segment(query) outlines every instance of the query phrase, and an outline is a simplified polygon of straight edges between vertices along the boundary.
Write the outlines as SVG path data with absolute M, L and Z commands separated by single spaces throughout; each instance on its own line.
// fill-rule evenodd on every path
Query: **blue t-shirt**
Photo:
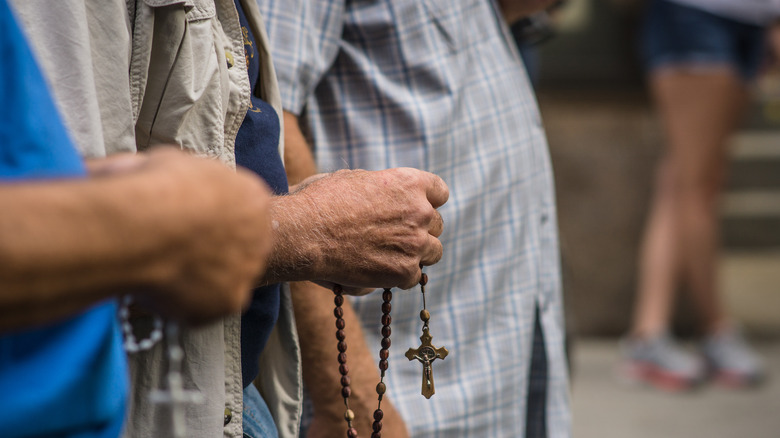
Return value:
M 276 195 L 287 193 L 288 185 L 284 167 L 278 149 L 280 134 L 280 123 L 278 115 L 272 106 L 256 96 L 260 73 L 259 54 L 252 31 L 239 0 L 234 0 L 238 11 L 244 40 L 246 61 L 250 83 L 252 87 L 251 105 L 237 134 L 235 145 L 236 163 L 256 173 L 266 181 Z M 263 349 L 278 317 L 280 301 L 280 285 L 275 284 L 255 289 L 249 308 L 242 317 L 241 341 L 242 377 L 244 388 L 258 375 L 258 356 Z
M 7 438 L 29 437 L 112 438 L 119 436 L 125 411 L 127 388 L 127 368 L 116 316 L 116 304 L 112 301 L 97 305 L 79 315 L 51 324 L 30 329 L 0 333 L 0 436 Z M 30 51 L 6 1 L 0 0 L 0 112 L 0 184 L 12 184 L 22 181 L 83 176 L 86 172 L 68 136 Z M 14 205 L 0 205 L 0 212 L 13 209 Z

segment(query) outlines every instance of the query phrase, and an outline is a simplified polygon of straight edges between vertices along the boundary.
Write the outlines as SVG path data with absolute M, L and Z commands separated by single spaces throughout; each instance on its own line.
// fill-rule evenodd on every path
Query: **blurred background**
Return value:
M 523 53 L 536 84 L 538 97 L 549 141 L 556 178 L 568 323 L 571 345 L 574 432 L 577 438 L 644 437 L 780 437 L 780 68 L 768 59 L 753 90 L 754 98 L 749 114 L 730 146 L 731 173 L 720 211 L 723 251 L 720 257 L 719 285 L 729 312 L 740 322 L 745 334 L 767 365 L 769 379 L 759 388 L 735 391 L 708 385 L 690 392 L 672 393 L 622 383 L 616 376 L 619 338 L 627 332 L 632 315 L 636 287 L 638 247 L 651 196 L 654 168 L 662 150 L 661 126 L 652 108 L 637 51 L 637 36 L 644 2 L 635 0 L 570 0 L 549 15 L 541 18 L 527 38 L 538 44 Z M 675 311 L 673 333 L 688 342 L 697 338 L 696 315 L 683 296 Z

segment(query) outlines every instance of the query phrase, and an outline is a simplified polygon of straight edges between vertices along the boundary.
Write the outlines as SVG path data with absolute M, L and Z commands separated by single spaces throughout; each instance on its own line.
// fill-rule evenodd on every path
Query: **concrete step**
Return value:
M 752 334 L 771 336 L 777 336 L 780 332 L 780 273 L 780 246 L 772 249 L 761 251 L 738 252 L 734 251 L 727 252 L 721 256 L 719 275 L 719 282 L 724 302 L 731 315 L 744 326 L 746 330 Z
M 744 131 L 735 136 L 730 147 L 731 166 L 727 190 L 749 190 L 773 188 L 780 188 L 780 131 Z
M 768 190 L 747 190 L 726 192 L 721 206 L 722 240 L 725 248 L 736 249 L 780 247 L 780 188 Z
M 764 249 L 780 247 L 780 131 L 759 131 L 753 130 L 742 132 L 736 135 L 729 150 L 731 157 L 731 173 L 721 209 L 722 225 L 722 240 L 726 249 Z

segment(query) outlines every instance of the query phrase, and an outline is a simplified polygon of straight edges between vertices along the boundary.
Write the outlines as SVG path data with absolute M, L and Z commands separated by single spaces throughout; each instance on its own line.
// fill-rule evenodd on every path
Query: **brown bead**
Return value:
M 376 391 L 378 395 L 383 395 L 386 391 L 386 386 L 383 382 L 379 382 L 376 387 Z
M 391 311 L 391 304 L 388 302 L 384 302 L 382 305 L 382 312 L 386 314 L 389 314 Z
M 342 376 L 340 382 L 342 386 L 350 386 L 351 380 L 349 376 Z
M 341 318 L 340 318 L 336 320 L 336 325 L 337 329 L 342 330 L 345 328 L 345 320 Z
M 342 341 L 338 343 L 338 347 L 339 352 L 344 353 L 347 349 L 347 343 L 343 341 Z
M 347 409 L 345 412 L 344 417 L 346 421 L 350 422 L 354 420 L 355 419 L 355 415 L 354 413 L 351 409 Z
M 344 313 L 343 309 L 340 307 L 336 307 L 334 310 L 334 316 L 338 319 L 342 318 L 344 314 Z
M 428 310 L 424 309 L 420 311 L 420 317 L 422 321 L 427 322 L 430 320 L 430 314 Z
M 347 365 L 345 364 L 341 364 L 339 367 L 340 374 L 343 376 L 345 376 L 347 375 L 349 370 Z
M 383 411 L 380 409 L 376 409 L 373 416 L 375 421 L 381 421 L 383 418 Z
M 389 355 L 389 354 L 388 350 L 384 349 L 381 349 L 379 355 L 381 360 L 382 359 L 388 359 Z
M 372 432 L 371 438 L 381 438 L 381 433 L 379 432 L 374 432 L 373 434 Z
M 347 437 L 350 438 L 358 438 L 358 434 L 357 430 L 351 427 L 347 430 Z
M 342 329 L 338 329 L 340 330 L 337 330 L 336 335 L 337 340 L 342 341 L 346 340 L 345 339 L 345 334 L 343 330 Z
M 335 294 L 339 294 L 343 293 L 343 289 L 341 285 L 336 284 L 333 286 L 333 290 Z
M 382 422 L 380 421 L 375 421 L 373 424 L 373 428 L 374 432 L 380 432 L 382 428 Z
M 423 286 L 425 286 L 426 285 L 428 281 L 428 277 L 426 273 L 422 273 L 420 281 L 420 285 Z
M 382 296 L 384 301 L 386 302 L 390 302 L 392 299 L 392 295 L 393 297 L 392 291 L 389 289 L 385 289 Z
M 392 319 L 390 315 L 388 314 L 384 314 L 381 319 L 382 324 L 386 326 L 389 326 L 391 323 Z
M 383 359 L 384 360 L 380 360 L 379 365 L 380 370 L 382 371 L 386 371 L 388 368 L 388 361 Z
M 338 362 L 341 364 L 346 364 L 347 360 L 347 358 L 346 353 L 340 353 L 338 356 Z
M 342 387 L 341 391 L 343 399 L 344 398 L 349 398 L 351 394 L 351 390 L 350 387 L 346 386 L 344 387 Z
M 386 325 L 382 327 L 381 332 L 383 336 L 383 337 L 388 338 L 391 336 L 391 329 L 389 325 Z
M 388 338 L 384 338 L 381 340 L 381 344 L 382 348 L 387 349 L 389 349 L 391 345 L 391 340 Z
M 342 306 L 344 302 L 344 297 L 341 295 L 336 295 L 334 298 L 334 304 L 337 306 Z

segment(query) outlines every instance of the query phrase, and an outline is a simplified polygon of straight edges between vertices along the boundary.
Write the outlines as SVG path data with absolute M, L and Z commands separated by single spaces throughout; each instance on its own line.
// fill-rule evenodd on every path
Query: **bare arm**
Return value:
M 202 322 L 240 309 L 247 299 L 251 284 L 262 272 L 270 241 L 267 214 L 269 194 L 260 181 L 244 172 L 236 173 L 215 162 L 189 156 L 173 150 L 158 150 L 123 167 L 131 170 L 90 179 L 36 183 L 3 184 L 0 189 L 0 281 L 0 331 L 38 324 L 71 315 L 102 299 L 126 292 L 135 292 L 166 314 L 193 322 Z
M 510 24 L 511 24 L 525 17 L 541 10 L 545 9 L 553 4 L 556 0 L 499 0 L 499 4 L 505 19 Z
M 340 376 L 338 368 L 333 311 L 333 293 L 308 281 L 291 284 L 294 309 L 301 345 L 304 381 L 314 405 L 314 419 L 308 433 L 308 438 L 326 438 L 343 435 L 345 430 L 344 406 L 340 393 Z M 348 348 L 348 364 L 351 370 L 351 388 L 350 405 L 357 417 L 355 424 L 360 436 L 371 436 L 372 414 L 377 405 L 375 387 L 379 380 L 379 375 L 376 361 L 365 343 L 361 325 L 348 301 L 343 306 Z M 298 127 L 297 117 L 285 112 L 285 161 L 290 184 L 297 184 L 316 172 L 316 166 L 310 150 Z M 408 438 L 404 420 L 386 397 L 382 408 L 385 414 L 382 435 L 389 438 Z

